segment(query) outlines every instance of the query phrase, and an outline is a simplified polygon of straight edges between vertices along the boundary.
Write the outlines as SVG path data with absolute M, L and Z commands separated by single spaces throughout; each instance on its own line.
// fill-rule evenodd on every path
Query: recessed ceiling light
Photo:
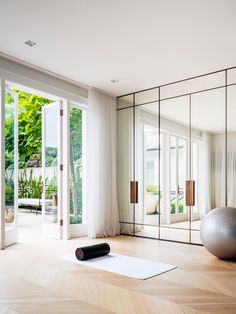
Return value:
M 31 47 L 36 45 L 36 43 L 30 40 L 28 40 L 24 43 L 27 45 Z
M 114 79 L 109 80 L 113 83 L 118 83 L 119 81 L 119 80 L 114 78 Z

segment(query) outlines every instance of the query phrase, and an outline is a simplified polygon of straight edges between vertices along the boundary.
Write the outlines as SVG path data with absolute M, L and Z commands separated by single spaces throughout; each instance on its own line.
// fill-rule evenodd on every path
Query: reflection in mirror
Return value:
M 138 204 L 135 205 L 135 220 L 136 226 L 135 233 L 139 236 L 157 238 L 159 234 L 158 230 L 159 222 L 159 148 L 159 143 L 158 139 L 159 135 L 158 126 L 158 111 L 159 103 L 153 103 L 135 107 L 135 177 L 139 184 L 139 199 Z
M 157 102 L 159 98 L 158 91 L 157 87 L 149 90 L 136 93 L 135 94 L 135 105 L 140 105 L 145 104 L 149 105 L 149 103 Z
M 161 218 L 160 235 L 161 239 L 171 240 L 185 242 L 189 242 L 189 208 L 185 206 L 185 182 L 189 177 L 189 163 L 188 159 L 189 153 L 189 96 L 185 96 L 169 100 L 161 101 L 160 113 L 161 151 L 162 158 L 161 161 L 162 174 L 161 179 L 161 193 L 162 197 L 161 204 Z
M 150 237 L 183 242 L 200 243 L 200 229 L 202 220 L 208 212 L 214 208 L 226 205 L 236 207 L 236 194 L 233 189 L 236 184 L 236 126 L 235 122 L 236 112 L 236 86 L 228 86 L 227 90 L 228 104 L 227 125 L 225 124 L 226 116 L 226 87 L 220 87 L 225 84 L 225 71 L 210 76 L 161 88 L 162 99 L 158 103 L 158 89 L 154 89 L 119 98 L 118 103 L 118 116 L 118 198 L 122 233 L 134 234 L 138 236 Z M 186 180 L 195 180 L 195 201 L 194 206 L 186 206 Z M 138 181 L 138 204 L 130 204 L 130 190 L 129 185 L 132 180 Z M 228 70 L 228 84 L 235 83 L 236 70 Z M 194 94 L 168 99 L 163 98 L 192 92 Z M 195 92 L 202 89 L 212 89 L 207 91 Z M 226 147 L 227 149 L 227 174 L 226 171 Z M 135 106 L 131 107 L 133 103 L 135 97 Z
M 165 86 L 161 88 L 161 99 L 172 97 L 180 95 L 188 94 L 196 92 L 207 89 L 223 86 L 225 85 L 225 74 L 224 72 L 220 72 L 214 74 L 208 75 L 193 79 Z
M 227 131 L 228 129 L 227 136 L 227 191 L 227 205 L 231 207 L 236 207 L 236 195 L 235 191 L 236 181 L 236 120 L 235 122 L 236 114 L 236 86 L 231 86 L 227 88 L 228 101 L 227 116 Z M 236 75 L 236 70 L 235 73 Z
M 200 230 L 201 222 L 204 217 L 211 209 L 225 205 L 225 100 L 225 88 L 221 88 L 215 90 L 192 95 L 191 117 L 192 135 L 192 178 L 195 182 L 195 206 L 191 208 L 191 241 L 194 243 L 201 243 L 200 234 L 195 230 Z M 198 133 L 198 137 L 194 135 Z
M 131 94 L 126 96 L 120 97 L 117 99 L 117 108 L 119 109 L 128 108 L 132 106 L 133 106 L 133 94 Z
M 227 71 L 227 83 L 230 84 L 235 84 L 236 82 L 236 68 L 232 69 Z
M 118 200 L 119 216 L 120 222 L 125 222 L 121 226 L 121 233 L 128 234 L 133 234 L 133 225 L 134 219 L 133 215 L 134 211 L 134 205 L 130 203 L 130 181 L 134 181 L 133 174 L 133 142 L 134 138 L 133 129 L 133 115 L 134 113 L 133 108 L 128 108 L 126 109 L 118 110 L 118 168 L 118 196 Z

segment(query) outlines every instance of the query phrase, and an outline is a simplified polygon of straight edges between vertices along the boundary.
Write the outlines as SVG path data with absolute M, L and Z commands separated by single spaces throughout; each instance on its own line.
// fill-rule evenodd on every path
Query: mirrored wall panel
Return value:
M 133 106 L 133 94 L 130 95 L 122 97 L 121 96 L 118 100 L 117 106 L 118 104 L 118 109 L 120 109 L 129 108 Z
M 132 107 L 130 108 L 124 108 L 118 111 L 118 143 L 117 152 L 118 172 L 117 177 L 118 193 L 118 197 L 119 217 L 121 224 L 121 233 L 135 235 L 134 223 L 135 205 L 130 202 L 130 182 L 134 181 L 134 115 L 134 108 Z M 123 103 L 123 98 L 117 102 L 119 103 Z
M 190 111 L 189 96 L 184 96 L 166 100 L 160 101 L 160 130 L 161 142 L 162 144 L 160 148 L 164 157 L 164 161 L 162 165 L 163 176 L 162 177 L 162 185 L 163 189 L 162 194 L 162 201 L 163 207 L 160 228 L 161 228 L 160 237 L 162 239 L 189 242 L 189 231 L 190 225 L 189 221 L 190 217 L 189 209 L 186 205 L 186 198 L 185 183 L 190 177 L 189 164 L 190 128 Z
M 227 152 L 227 205 L 231 207 L 236 207 L 236 193 L 235 189 L 236 185 L 236 85 L 227 87 L 227 121 Z M 236 70 L 235 72 L 235 83 L 236 81 Z
M 135 234 L 139 236 L 155 238 L 159 237 L 160 198 L 159 179 L 159 132 L 159 102 L 151 102 L 144 105 L 135 106 L 135 179 L 138 183 L 138 202 L 135 206 L 135 221 L 136 227 Z M 154 89 L 155 93 L 152 90 L 152 96 L 156 95 L 156 99 L 158 96 L 158 91 Z
M 236 69 L 233 68 L 164 85 L 151 89 L 137 92 L 118 98 L 118 197 L 121 228 L 121 233 L 144 237 L 153 238 L 201 245 L 200 230 L 203 219 L 211 210 L 217 207 L 229 206 L 236 207 L 236 195 L 235 191 L 236 175 Z
M 210 75 L 206 75 L 199 77 L 193 78 L 195 79 L 182 80 L 176 83 L 172 84 L 168 84 L 165 86 L 161 87 L 161 99 L 164 99 L 183 95 L 187 95 L 197 93 L 202 91 L 203 90 L 210 90 L 215 88 L 224 87 L 225 85 L 225 74 L 222 70 L 222 72 L 215 73 Z
M 191 170 L 192 178 L 195 182 L 195 205 L 191 209 L 191 241 L 195 243 L 201 243 L 199 231 L 200 229 L 202 220 L 209 211 L 217 207 L 224 206 L 225 204 L 225 159 L 226 153 L 225 112 L 225 88 L 220 88 L 214 90 L 202 92 L 191 96 L 191 123 L 192 135 L 191 140 L 192 150 L 192 154 Z

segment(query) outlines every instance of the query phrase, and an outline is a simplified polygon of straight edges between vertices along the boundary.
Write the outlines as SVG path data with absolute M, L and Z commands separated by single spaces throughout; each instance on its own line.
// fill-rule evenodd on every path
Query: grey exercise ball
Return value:
M 209 252 L 221 259 L 236 259 L 236 208 L 228 207 L 220 207 L 214 209 L 209 212 L 203 220 L 201 226 L 201 237 L 203 244 Z

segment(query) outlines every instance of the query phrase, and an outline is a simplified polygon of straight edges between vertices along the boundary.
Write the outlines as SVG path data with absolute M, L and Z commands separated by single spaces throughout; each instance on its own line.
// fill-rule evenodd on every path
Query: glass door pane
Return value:
M 71 104 L 69 113 L 70 125 L 70 187 L 70 224 L 74 225 L 77 224 L 85 223 L 85 219 L 84 204 L 85 200 L 84 193 L 85 195 L 84 187 L 85 189 L 84 180 L 84 167 L 83 163 L 85 131 L 84 124 L 84 114 L 83 110 Z
M 170 207 L 171 221 L 175 222 L 187 220 L 187 212 L 185 204 L 185 183 L 187 179 L 188 166 L 187 159 L 187 140 L 179 137 L 171 135 L 170 156 Z
M 178 204 L 177 189 L 177 138 L 173 136 L 171 136 L 170 139 L 170 148 L 169 146 L 170 152 L 170 211 L 171 215 L 176 215 L 177 213 Z
M 5 93 L 5 246 L 7 246 L 17 242 L 17 222 L 18 200 L 18 99 L 16 94 L 12 92 L 9 88 L 6 88 Z
M 185 204 L 185 183 L 187 179 L 188 166 L 187 157 L 187 140 L 185 139 L 178 138 L 178 184 L 177 188 L 178 198 L 178 213 L 181 217 L 181 220 L 187 220 L 187 210 Z
M 61 144 L 62 138 L 61 107 L 60 103 L 53 103 L 53 104 L 43 107 L 42 124 L 43 135 L 42 138 L 42 165 L 43 187 L 42 209 L 43 219 L 43 230 L 45 234 L 55 238 L 60 239 L 62 235 L 62 217 L 61 198 L 62 176 L 62 159 Z

